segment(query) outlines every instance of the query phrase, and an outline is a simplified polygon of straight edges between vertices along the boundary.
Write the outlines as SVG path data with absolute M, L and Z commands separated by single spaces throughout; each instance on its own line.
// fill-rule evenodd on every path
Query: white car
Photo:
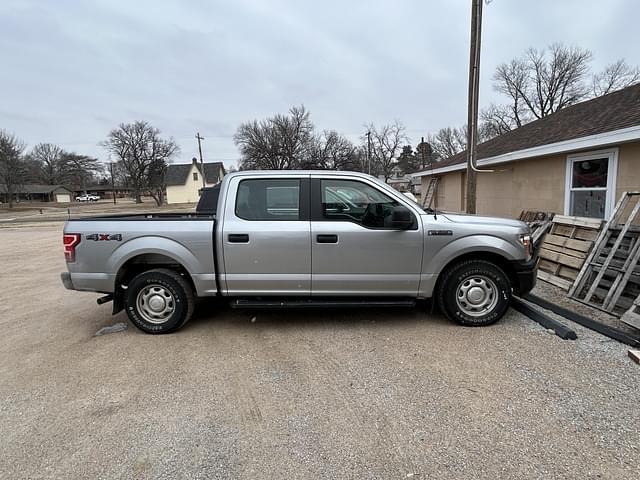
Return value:
M 83 195 L 78 196 L 75 198 L 77 202 L 97 202 L 100 198 L 99 196 L 87 194 L 83 194 Z

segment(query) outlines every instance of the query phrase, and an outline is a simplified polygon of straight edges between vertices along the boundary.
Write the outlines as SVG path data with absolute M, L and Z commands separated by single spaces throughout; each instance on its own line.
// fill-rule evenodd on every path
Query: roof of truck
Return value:
M 377 178 L 371 175 L 365 173 L 352 171 L 321 170 L 243 170 L 227 174 L 228 177 L 236 176 L 255 175 L 261 175 L 271 176 L 275 175 L 282 176 L 305 176 L 309 175 L 350 176 L 356 176 L 369 178 L 378 180 Z

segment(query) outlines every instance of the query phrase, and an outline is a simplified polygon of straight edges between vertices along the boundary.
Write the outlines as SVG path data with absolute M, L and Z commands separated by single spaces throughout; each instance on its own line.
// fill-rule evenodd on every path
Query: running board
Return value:
M 373 307 L 377 308 L 392 307 L 414 307 L 417 300 L 409 298 L 371 299 L 324 299 L 320 298 L 316 299 L 312 298 L 294 299 L 261 298 L 257 299 L 240 298 L 236 299 L 231 302 L 231 307 L 239 309 L 244 308 L 274 309 L 277 308 L 362 308 Z

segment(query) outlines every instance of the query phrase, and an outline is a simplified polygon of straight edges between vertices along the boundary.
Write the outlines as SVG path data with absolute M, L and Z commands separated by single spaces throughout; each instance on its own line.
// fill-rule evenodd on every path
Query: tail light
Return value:
M 81 238 L 81 234 L 64 234 L 63 239 L 64 253 L 66 262 L 75 262 L 75 250 L 76 246 L 80 243 Z

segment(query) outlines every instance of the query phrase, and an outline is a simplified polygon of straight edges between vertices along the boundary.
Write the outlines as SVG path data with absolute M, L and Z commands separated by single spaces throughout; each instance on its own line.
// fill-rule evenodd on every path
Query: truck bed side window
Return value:
M 321 179 L 322 203 L 322 216 L 324 220 L 339 221 L 350 221 L 364 226 L 368 228 L 389 228 L 393 210 L 399 203 L 376 189 L 364 183 L 350 180 L 335 180 Z
M 241 181 L 238 187 L 235 210 L 236 216 L 245 220 L 262 221 L 294 221 L 300 219 L 300 181 L 296 179 L 251 179 Z

